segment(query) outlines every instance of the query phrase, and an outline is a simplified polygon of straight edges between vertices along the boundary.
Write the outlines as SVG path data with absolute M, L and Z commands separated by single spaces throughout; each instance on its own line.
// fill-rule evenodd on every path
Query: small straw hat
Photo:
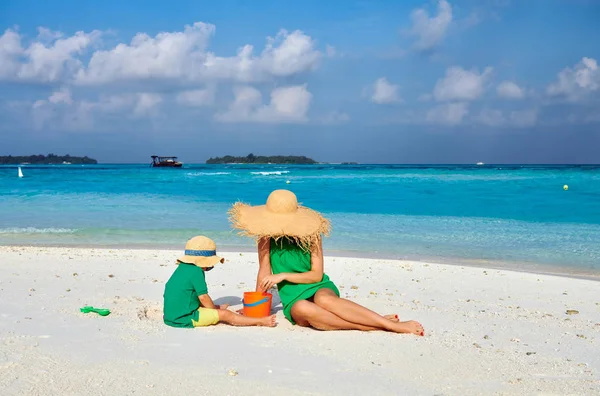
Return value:
M 216 255 L 216 245 L 214 241 L 204 236 L 195 236 L 186 243 L 184 255 L 177 259 L 177 263 L 184 263 L 193 264 L 199 267 L 206 268 L 212 267 L 218 263 L 223 263 L 224 259 Z
M 233 205 L 229 212 L 230 220 L 234 228 L 240 230 L 240 234 L 256 238 L 268 237 L 278 239 L 285 237 L 293 240 L 304 248 L 308 249 L 312 243 L 318 241 L 322 234 L 329 235 L 331 227 L 330 222 L 319 213 L 306 207 L 299 205 L 295 194 L 288 190 L 275 190 L 269 196 L 265 205 L 252 206 L 239 202 Z

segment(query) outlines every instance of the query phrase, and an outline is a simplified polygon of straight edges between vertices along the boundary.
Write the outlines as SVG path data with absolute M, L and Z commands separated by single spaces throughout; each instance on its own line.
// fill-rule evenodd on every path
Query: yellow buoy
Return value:
M 567 186 L 569 185 L 564 185 L 563 188 L 566 192 L 567 191 L 569 187 Z

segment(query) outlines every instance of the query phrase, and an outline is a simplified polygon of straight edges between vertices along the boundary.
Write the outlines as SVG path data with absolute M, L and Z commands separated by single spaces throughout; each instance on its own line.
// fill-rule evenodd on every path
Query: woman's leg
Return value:
M 416 321 L 394 322 L 356 303 L 340 298 L 330 289 L 323 288 L 317 291 L 313 299 L 315 304 L 346 321 L 383 330 L 401 333 L 411 333 L 419 335 L 423 332 L 423 327 Z
M 305 327 L 312 327 L 318 330 L 359 330 L 364 331 L 381 330 L 375 327 L 366 326 L 344 320 L 332 313 L 318 306 L 314 303 L 306 300 L 302 300 L 295 303 L 291 309 L 291 315 L 298 325 Z

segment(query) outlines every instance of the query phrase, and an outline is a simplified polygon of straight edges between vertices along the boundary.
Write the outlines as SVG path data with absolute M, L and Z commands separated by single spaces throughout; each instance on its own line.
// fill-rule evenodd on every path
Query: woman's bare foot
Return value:
M 396 314 L 390 314 L 388 315 L 384 315 L 384 319 L 385 318 L 393 322 L 399 323 L 399 316 Z
M 397 333 L 408 333 L 421 336 L 424 336 L 424 328 L 419 322 L 410 320 L 412 321 L 406 321 L 397 323 L 394 327 L 393 331 Z
M 274 314 L 267 317 L 261 319 L 259 323 L 259 326 L 271 327 L 275 327 L 276 325 L 276 315 Z

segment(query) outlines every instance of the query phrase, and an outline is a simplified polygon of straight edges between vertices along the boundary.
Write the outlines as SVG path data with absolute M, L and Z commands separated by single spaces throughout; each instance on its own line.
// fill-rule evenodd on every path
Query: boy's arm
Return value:
M 266 291 L 260 285 L 262 280 L 266 277 L 272 274 L 271 266 L 270 261 L 270 239 L 265 237 L 259 240 L 258 247 L 259 268 L 257 276 L 256 291 Z
M 198 296 L 201 306 L 205 308 L 216 309 L 226 309 L 230 306 L 227 304 L 215 305 L 212 299 L 209 295 L 210 294 L 203 294 Z
M 215 309 L 225 309 L 229 306 L 227 304 L 215 305 L 212 299 L 208 293 L 208 289 L 206 284 L 204 271 L 200 268 L 197 267 L 196 270 L 198 271 L 195 277 L 192 278 L 192 284 L 196 293 L 197 293 L 199 301 L 202 307 L 206 308 Z
M 215 309 L 219 309 L 219 307 L 215 305 L 212 299 L 209 295 L 210 294 L 203 294 L 198 296 L 198 298 L 202 307 L 207 308 Z

